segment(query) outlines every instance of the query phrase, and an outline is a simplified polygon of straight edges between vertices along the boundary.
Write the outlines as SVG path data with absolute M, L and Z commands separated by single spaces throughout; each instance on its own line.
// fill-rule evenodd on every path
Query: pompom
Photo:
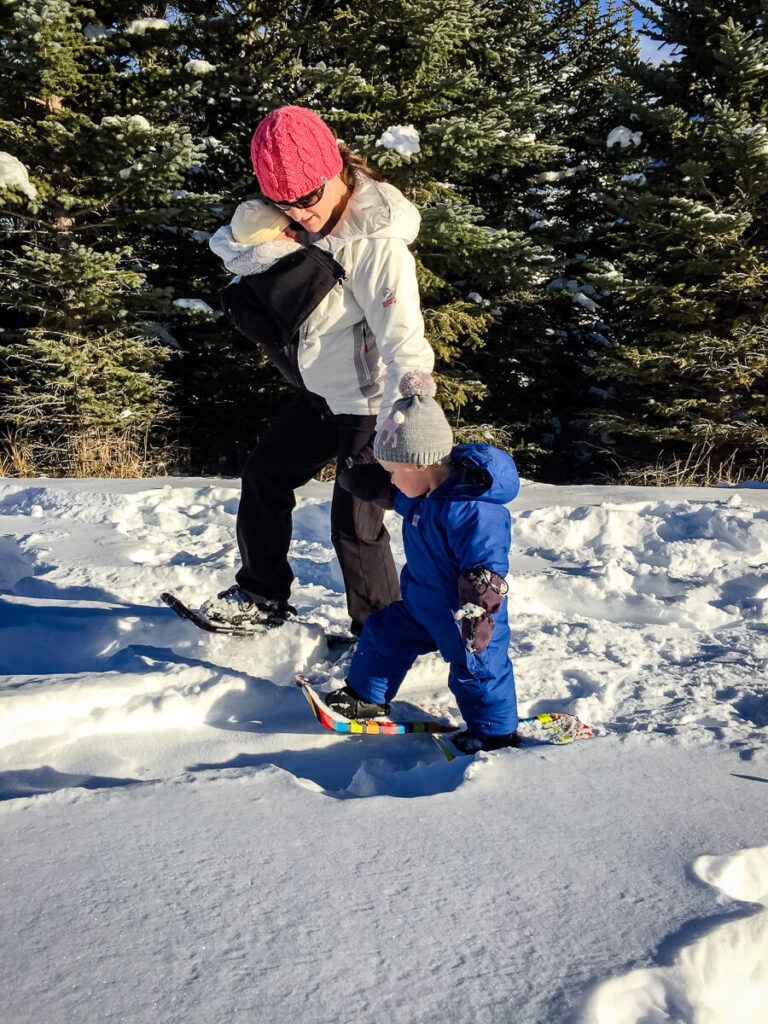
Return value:
M 427 397 L 434 398 L 437 389 L 436 384 L 431 374 L 426 371 L 420 370 L 411 370 L 404 374 L 399 385 L 399 389 L 403 398 L 422 397 Z

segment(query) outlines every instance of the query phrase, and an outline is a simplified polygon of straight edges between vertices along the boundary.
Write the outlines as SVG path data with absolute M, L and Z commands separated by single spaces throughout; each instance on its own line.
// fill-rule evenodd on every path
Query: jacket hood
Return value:
M 451 461 L 457 469 L 434 493 L 444 500 L 456 501 L 469 500 L 505 504 L 513 500 L 519 491 L 519 478 L 515 464 L 511 456 L 497 448 L 486 444 L 461 444 L 452 448 Z
M 399 238 L 409 246 L 418 235 L 421 219 L 419 211 L 398 189 L 386 182 L 378 182 L 358 173 L 353 192 L 339 221 L 330 234 L 313 242 L 319 248 L 324 248 L 333 253 L 358 238 Z

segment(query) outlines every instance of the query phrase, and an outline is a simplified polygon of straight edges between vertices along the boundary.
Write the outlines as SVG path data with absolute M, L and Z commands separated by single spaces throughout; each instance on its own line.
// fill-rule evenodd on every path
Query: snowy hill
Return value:
M 329 540 L 330 485 L 312 484 L 300 493 L 292 552 L 300 622 L 253 640 L 210 636 L 177 619 L 158 599 L 169 588 L 194 604 L 232 582 L 238 483 L 228 480 L 164 479 L 124 481 L 17 480 L 0 482 L 0 781 L 3 862 L 0 1009 L 1 1024 L 232 1024 L 452 1023 L 535 1024 L 763 1024 L 768 1003 L 768 710 L 768 489 L 561 488 L 526 483 L 514 504 L 510 612 L 521 713 L 570 710 L 595 727 L 596 739 L 562 748 L 536 746 L 447 763 L 427 736 L 337 738 L 319 727 L 293 683 L 295 673 L 328 656 L 323 633 L 346 626 L 341 579 Z M 455 712 L 439 657 L 420 659 L 402 692 Z M 388 520 L 396 556 L 402 558 L 397 517 Z

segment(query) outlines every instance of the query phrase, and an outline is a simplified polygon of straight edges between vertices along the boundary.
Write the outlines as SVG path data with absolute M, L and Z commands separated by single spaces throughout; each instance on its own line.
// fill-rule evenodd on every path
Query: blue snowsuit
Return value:
M 508 650 L 510 636 L 506 598 L 498 611 L 488 648 L 478 655 L 468 651 L 462 642 L 461 627 L 453 618 L 459 607 L 458 584 L 460 572 L 481 565 L 506 577 L 510 539 L 510 514 L 503 504 L 512 500 L 520 488 L 513 458 L 492 445 L 456 445 L 450 454 L 455 471 L 431 494 L 411 499 L 397 491 L 394 508 L 403 516 L 403 538 L 406 562 L 401 574 L 402 599 L 371 615 L 366 621 L 346 679 L 350 687 L 367 700 L 382 704 L 392 699 L 417 656 L 438 650 L 450 666 L 448 683 L 469 730 L 482 736 L 512 733 L 518 724 L 514 676 Z

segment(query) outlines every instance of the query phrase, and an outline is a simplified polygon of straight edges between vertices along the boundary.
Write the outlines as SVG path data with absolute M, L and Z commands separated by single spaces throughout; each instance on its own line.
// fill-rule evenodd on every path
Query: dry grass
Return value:
M 167 470 L 168 451 L 161 452 L 149 446 L 146 438 L 138 439 L 134 435 L 95 428 L 61 439 L 58 443 L 35 444 L 22 434 L 6 434 L 0 441 L 0 477 L 10 478 L 47 476 L 56 477 L 138 478 L 165 474 Z
M 84 477 L 136 478 L 163 474 L 166 469 L 166 461 L 148 449 L 146 439 L 139 441 L 134 436 L 94 430 L 77 435 L 67 441 L 67 476 Z
M 693 446 L 685 459 L 676 456 L 668 461 L 661 455 L 654 466 L 643 467 L 622 472 L 618 483 L 636 486 L 704 487 L 711 487 L 720 484 L 740 485 L 748 481 L 768 482 L 768 462 L 755 460 L 737 464 L 738 452 L 734 452 L 726 461 L 714 458 L 714 445 L 707 443 Z
M 314 479 L 323 482 L 333 481 L 336 476 L 336 460 L 328 463 L 319 473 L 315 475 Z
M 8 433 L 0 441 L 0 478 L 19 477 L 32 477 L 37 475 L 34 454 L 32 445 L 21 436 Z
M 478 424 L 454 424 L 454 444 L 488 444 L 510 452 L 514 451 L 514 440 L 511 433 L 503 427 L 498 427 L 489 423 L 482 423 Z

